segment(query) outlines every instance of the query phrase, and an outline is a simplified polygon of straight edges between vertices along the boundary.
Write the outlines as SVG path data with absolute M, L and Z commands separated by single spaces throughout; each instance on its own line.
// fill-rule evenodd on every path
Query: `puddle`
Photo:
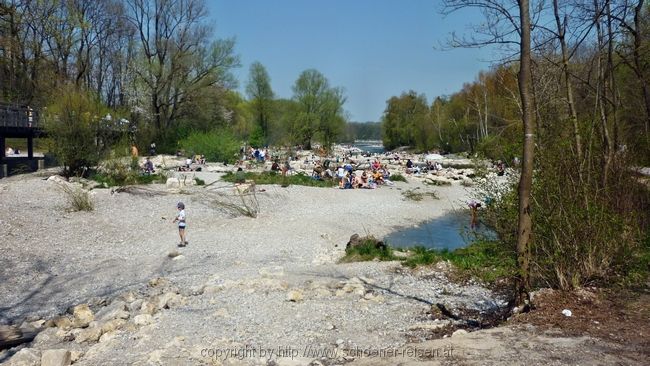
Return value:
M 384 237 L 384 241 L 392 247 L 401 248 L 408 248 L 416 246 L 421 246 L 432 249 L 445 249 L 452 250 L 467 246 L 478 238 L 496 239 L 497 237 L 495 232 L 483 225 L 480 225 L 475 229 L 470 228 L 470 216 L 469 212 L 460 212 L 451 212 L 432 220 L 426 222 L 416 227 L 405 228 L 390 234 Z

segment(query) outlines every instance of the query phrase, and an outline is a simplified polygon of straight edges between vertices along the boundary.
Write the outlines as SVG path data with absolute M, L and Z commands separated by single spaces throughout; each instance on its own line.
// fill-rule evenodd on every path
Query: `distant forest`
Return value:
M 381 129 L 381 123 L 377 122 L 372 122 L 350 122 L 346 124 L 345 130 L 340 142 L 352 142 L 356 140 L 382 140 Z

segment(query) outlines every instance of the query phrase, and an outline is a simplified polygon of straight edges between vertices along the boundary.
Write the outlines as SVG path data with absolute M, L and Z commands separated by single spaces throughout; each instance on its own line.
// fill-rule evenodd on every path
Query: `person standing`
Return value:
M 155 156 L 156 154 L 156 146 L 155 142 L 152 142 L 150 145 L 150 154 L 148 155 Z
M 183 202 L 178 202 L 177 205 L 178 214 L 177 215 L 173 222 L 174 223 L 178 222 L 178 227 L 180 239 L 179 247 L 185 247 L 188 243 L 186 239 L 186 219 L 185 206 Z

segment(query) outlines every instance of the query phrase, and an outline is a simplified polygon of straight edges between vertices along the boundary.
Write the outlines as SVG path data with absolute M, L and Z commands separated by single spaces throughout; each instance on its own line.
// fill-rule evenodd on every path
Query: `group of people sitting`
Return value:
M 363 188 L 372 189 L 376 188 L 380 185 L 386 184 L 390 184 L 390 173 L 388 169 L 385 165 L 381 165 L 378 160 L 375 160 L 369 169 L 364 169 L 361 174 L 357 174 L 351 164 L 346 164 L 343 166 L 338 166 L 336 170 L 336 178 L 339 182 L 339 188 L 344 189 L 352 189 Z
M 22 154 L 19 148 L 14 149 L 10 147 L 7 147 L 5 151 L 5 156 L 16 155 Z
M 205 156 L 203 155 L 196 155 L 194 156 L 188 156 L 185 161 L 185 164 L 178 167 L 178 171 L 201 171 L 202 169 L 200 166 L 196 167 L 191 166 L 194 164 L 199 165 L 205 165 L 206 161 Z
M 407 159 L 406 166 L 406 174 L 416 174 L 430 172 L 434 173 L 439 171 L 443 169 L 441 162 L 434 162 L 430 160 L 426 160 L 426 165 L 422 167 L 416 165 L 409 159 Z

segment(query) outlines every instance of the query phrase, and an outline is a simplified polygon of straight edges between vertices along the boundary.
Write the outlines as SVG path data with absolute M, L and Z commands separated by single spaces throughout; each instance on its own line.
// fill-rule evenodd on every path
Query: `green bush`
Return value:
M 473 277 L 487 283 L 493 283 L 498 279 L 511 277 L 516 274 L 516 256 L 514 251 L 507 245 L 498 241 L 479 240 L 466 247 L 457 249 L 453 251 L 428 249 L 423 247 L 416 247 L 410 250 L 411 255 L 403 261 L 404 266 L 415 267 L 421 265 L 429 265 L 434 264 L 440 261 L 448 261 L 452 263 L 456 270 L 456 275 L 466 279 Z
M 64 165 L 64 174 L 68 176 L 78 174 L 82 174 L 92 167 L 96 166 L 110 148 L 112 141 L 103 124 L 102 118 L 108 114 L 108 109 L 101 104 L 94 96 L 70 86 L 56 94 L 54 101 L 48 106 L 44 118 L 44 126 L 52 142 L 51 147 L 59 162 Z
M 390 181 L 397 182 L 395 181 L 407 182 L 406 178 L 401 174 L 399 173 L 395 173 L 397 174 L 391 174 L 389 178 Z
M 342 263 L 377 260 L 384 261 L 390 261 L 398 259 L 393 253 L 393 249 L 386 245 L 378 245 L 377 239 L 371 238 L 367 238 L 361 245 L 354 247 L 346 248 L 346 255 L 339 260 Z
M 241 144 L 240 142 L 229 130 L 223 129 L 205 133 L 199 132 L 193 132 L 186 138 L 180 141 L 179 144 L 184 151 L 189 155 L 205 155 L 207 161 L 227 162 L 231 163 L 236 162 Z
M 264 172 L 260 173 L 246 172 L 243 175 L 244 180 L 251 180 L 258 184 L 278 184 L 284 187 L 291 185 L 298 185 L 316 187 L 331 187 L 337 184 L 335 180 L 318 180 L 304 174 L 298 174 L 286 176 L 283 176 L 274 172 Z M 222 180 L 233 183 L 238 183 L 238 174 L 241 178 L 242 172 L 239 174 L 229 172 L 222 177 Z

